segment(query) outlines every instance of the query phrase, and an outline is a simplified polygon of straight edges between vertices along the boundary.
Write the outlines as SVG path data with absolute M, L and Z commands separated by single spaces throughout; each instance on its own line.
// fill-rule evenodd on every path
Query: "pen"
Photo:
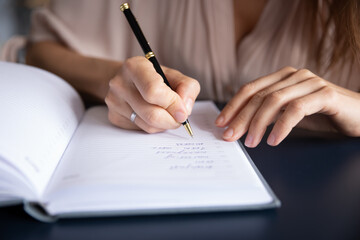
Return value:
M 144 35 L 141 30 L 140 26 L 138 24 L 136 19 L 132 13 L 130 9 L 130 7 L 128 3 L 124 3 L 120 6 L 120 10 L 123 12 L 129 23 L 131 28 L 133 31 L 141 47 L 142 48 L 146 58 L 152 63 L 157 73 L 161 75 L 166 85 L 171 88 L 171 87 L 158 62 L 153 51 L 151 49 Z M 193 137 L 193 133 L 189 122 L 187 118 L 186 121 L 181 124 L 185 127 L 185 128 L 191 137 Z

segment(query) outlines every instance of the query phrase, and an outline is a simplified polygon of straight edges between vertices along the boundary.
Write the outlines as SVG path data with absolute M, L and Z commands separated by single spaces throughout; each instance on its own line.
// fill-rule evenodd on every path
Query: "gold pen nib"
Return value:
M 191 137 L 193 137 L 193 132 L 191 127 L 187 119 L 183 124 L 183 125 Z

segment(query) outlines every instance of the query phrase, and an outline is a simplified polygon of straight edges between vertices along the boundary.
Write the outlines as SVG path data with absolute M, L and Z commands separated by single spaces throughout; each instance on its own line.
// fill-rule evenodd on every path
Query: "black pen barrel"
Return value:
M 130 26 L 142 48 L 144 53 L 145 54 L 152 51 L 141 29 L 139 25 L 130 8 L 128 8 L 123 11 L 126 18 L 129 23 Z
M 125 3 L 120 6 L 120 9 L 124 14 L 129 24 L 139 43 L 147 59 L 152 62 L 153 66 L 158 74 L 160 74 L 163 79 L 164 83 L 171 89 L 171 88 L 170 84 L 162 70 L 160 65 L 155 57 L 155 55 L 152 51 L 134 15 L 133 15 L 128 3 Z M 194 136 L 189 122 L 188 119 L 186 121 L 181 124 L 185 127 L 190 136 Z
M 162 70 L 162 69 L 155 56 L 151 57 L 147 60 L 151 61 L 157 73 L 161 75 L 166 85 L 170 87 L 171 88 L 170 84 L 167 79 L 165 75 Z

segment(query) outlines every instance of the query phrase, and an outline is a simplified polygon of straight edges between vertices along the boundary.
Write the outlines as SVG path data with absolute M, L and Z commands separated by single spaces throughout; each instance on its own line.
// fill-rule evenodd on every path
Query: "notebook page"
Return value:
M 35 196 L 42 193 L 79 122 L 84 110 L 81 100 L 77 93 L 66 82 L 54 75 L 39 69 L 19 64 L 0 62 L 0 108 L 1 112 L 0 123 L 0 156 L 9 162 L 9 164 L 22 173 L 34 187 L 33 191 Z
M 163 208 L 201 207 L 241 205 L 266 203 L 272 200 L 248 161 L 245 155 L 237 143 L 231 143 L 221 140 L 222 130 L 215 127 L 214 122 L 218 112 L 212 102 L 197 102 L 189 120 L 194 132 L 194 138 L 190 137 L 183 127 L 157 134 L 148 134 L 138 131 L 128 131 L 111 126 L 107 119 L 107 109 L 99 107 L 91 109 L 86 113 L 62 159 L 47 189 L 43 200 L 47 206 L 47 210 L 52 214 L 69 212 L 110 211 L 117 210 L 124 211 L 157 209 Z

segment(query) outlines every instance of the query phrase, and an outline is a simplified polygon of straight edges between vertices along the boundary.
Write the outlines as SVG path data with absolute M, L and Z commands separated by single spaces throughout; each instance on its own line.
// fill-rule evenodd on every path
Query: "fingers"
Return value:
M 139 92 L 133 90 L 133 93 L 128 96 L 127 100 L 129 104 L 139 117 L 149 125 L 155 128 L 162 129 L 173 129 L 179 127 L 180 125 L 166 110 L 156 105 L 150 104 L 143 99 Z
M 182 73 L 176 70 L 164 67 L 164 72 L 168 79 L 171 85 L 173 90 L 181 97 L 185 104 L 186 110 L 187 110 L 187 114 L 189 115 L 191 114 L 194 103 L 197 97 L 200 92 L 200 86 L 199 82 L 194 79 L 182 74 Z
M 334 106 L 336 103 L 336 92 L 332 90 L 328 87 L 324 87 L 319 90 L 313 93 L 293 101 L 287 106 L 284 112 L 276 122 L 267 140 L 267 144 L 274 146 L 278 145 L 303 118 L 312 114 L 320 112 L 327 112 L 331 114 L 330 106 Z
M 154 132 L 154 129 L 148 130 L 151 128 L 162 129 L 160 130 L 175 128 L 179 126 L 179 123 L 176 122 L 166 110 L 158 106 L 150 104 L 143 99 L 139 92 L 134 85 L 134 84 L 129 81 L 122 81 L 118 79 L 114 79 L 110 81 L 110 88 L 107 96 L 105 100 L 109 108 L 109 113 L 115 115 L 115 114 L 119 115 L 119 118 L 129 119 L 129 117 L 134 110 L 137 115 L 137 119 L 142 119 L 135 122 L 139 127 L 148 132 Z M 125 127 L 119 124 L 119 120 L 115 120 L 115 116 L 112 116 L 112 123 L 120 127 Z M 142 123 L 146 121 L 146 124 Z
M 143 57 L 136 57 L 128 60 L 124 62 L 124 68 L 129 78 L 132 80 L 144 101 L 152 105 L 156 105 L 164 109 L 166 109 L 175 120 L 180 123 L 184 122 L 187 118 L 188 114 L 184 103 L 180 96 L 164 83 L 164 81 L 160 75 L 154 70 L 153 64 Z
M 130 121 L 130 117 L 133 112 L 133 110 L 130 106 L 130 105 L 123 101 L 118 101 L 116 102 L 112 101 L 111 102 L 109 97 L 107 97 L 106 100 L 109 109 L 108 113 L 108 117 L 111 123 L 117 126 L 125 129 L 138 130 L 142 129 L 143 130 L 149 133 L 154 133 L 164 131 L 164 129 L 154 127 L 146 123 L 141 117 L 137 115 L 134 122 Z M 118 103 L 115 106 L 114 103 Z
M 108 113 L 108 117 L 111 123 L 119 127 L 126 129 L 138 130 L 142 129 L 148 133 L 154 133 L 163 131 L 165 130 L 161 127 L 155 127 L 149 124 L 145 121 L 138 115 L 136 117 L 134 122 L 130 121 L 130 117 L 133 112 L 133 110 L 130 106 L 130 105 L 123 101 L 119 102 L 114 106 L 112 101 L 111 101 L 107 97 L 107 102 L 109 110 Z
M 254 147 L 258 145 L 262 138 L 265 133 L 267 126 L 271 124 L 277 116 L 282 109 L 289 103 L 294 100 L 312 93 L 322 88 L 326 85 L 325 81 L 320 78 L 312 78 L 307 80 L 306 80 L 282 89 L 273 92 L 266 97 L 262 105 L 257 109 L 256 113 L 252 119 L 249 127 L 247 137 L 245 142 L 246 146 L 250 147 Z
M 269 75 L 269 80 L 270 84 L 266 87 L 253 94 L 249 101 L 245 103 L 240 103 L 243 107 L 239 109 L 235 116 L 232 117 L 227 130 L 224 133 L 223 138 L 228 141 L 234 141 L 239 138 L 248 131 L 250 124 L 254 121 L 253 125 L 260 126 L 254 131 L 258 134 L 248 134 L 247 142 L 250 146 L 252 142 L 257 141 L 254 137 L 261 137 L 265 133 L 266 127 L 276 114 L 274 113 L 280 110 L 281 106 L 276 106 L 280 104 L 284 105 L 298 94 L 305 92 L 308 86 L 301 87 L 302 91 L 297 92 L 298 85 L 296 88 L 290 88 L 281 95 L 279 90 L 288 88 L 302 82 L 315 75 L 308 71 L 302 70 L 294 72 L 292 68 L 285 68 L 280 70 L 278 75 L 275 74 Z M 274 112 L 270 116 L 271 120 L 268 118 L 262 118 L 263 110 L 255 118 L 255 116 L 259 109 L 263 109 Z M 265 84 L 266 76 L 260 79 L 261 83 L 263 87 Z M 264 122 L 268 123 L 263 127 Z M 277 105 L 273 105 L 276 100 Z M 261 106 L 265 103 L 264 107 Z M 276 82 L 276 76 L 278 79 Z M 255 80 L 254 84 L 257 84 Z
M 257 94 L 253 100 L 253 103 L 257 103 L 262 100 L 262 98 L 266 96 L 267 92 L 264 89 L 278 82 L 296 72 L 296 69 L 291 67 L 285 67 L 277 72 L 258 79 L 245 85 L 239 89 L 238 93 L 234 96 L 224 108 L 216 120 L 215 124 L 219 127 L 224 127 L 228 125 L 236 116 L 239 112 L 254 95 Z
M 323 89 L 332 89 L 332 84 L 318 77 L 306 69 L 296 71 L 290 68 L 285 68 L 274 74 L 259 79 L 253 82 L 253 86 L 255 90 L 251 90 L 248 94 L 242 88 L 237 95 L 227 106 L 218 117 L 216 124 L 219 126 L 228 126 L 223 135 L 224 140 L 229 141 L 234 141 L 238 139 L 247 132 L 247 136 L 244 144 L 249 147 L 253 147 L 257 146 L 263 137 L 268 125 L 270 125 L 276 119 L 277 127 L 276 131 L 269 138 L 268 143 L 277 144 L 285 138 L 294 126 L 309 113 L 298 110 L 297 114 L 291 112 L 295 101 L 296 105 L 302 99 L 313 101 L 317 98 L 319 107 L 321 102 L 328 107 L 326 100 L 321 98 L 329 98 L 329 94 L 326 95 Z M 313 111 L 325 111 L 315 107 Z M 224 121 L 219 125 L 220 119 Z M 285 113 L 281 114 L 284 109 Z M 310 111 L 311 115 L 314 112 Z
M 136 130 L 140 130 L 140 128 L 135 124 L 129 120 L 130 119 L 124 116 L 125 115 L 120 114 L 112 109 L 109 108 L 108 114 L 108 118 L 111 123 L 116 126 L 126 129 Z M 129 117 L 131 114 L 130 112 Z
M 109 83 L 109 90 L 107 95 L 105 101 L 109 108 L 109 120 L 114 124 L 120 127 L 128 129 L 142 129 L 147 132 L 152 133 L 179 127 L 181 123 L 187 119 L 188 113 L 191 113 L 194 101 L 201 90 L 197 81 L 182 74 L 178 71 L 166 68 L 166 72 L 169 82 L 175 86 L 175 90 L 179 92 L 178 94 L 165 84 L 163 79 L 155 70 L 151 63 L 143 57 L 134 57 L 124 62 L 119 72 Z M 129 118 L 133 111 L 138 115 L 132 123 Z

